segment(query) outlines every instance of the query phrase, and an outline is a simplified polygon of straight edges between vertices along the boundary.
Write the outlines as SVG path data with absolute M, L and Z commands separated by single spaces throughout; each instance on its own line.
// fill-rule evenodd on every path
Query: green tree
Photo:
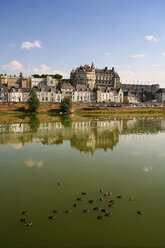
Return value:
M 62 79 L 62 75 L 58 74 L 55 74 L 53 77 L 53 78 L 58 79 Z
M 40 102 L 37 96 L 34 88 L 32 88 L 32 90 L 30 92 L 29 101 L 28 99 L 29 108 L 30 112 L 35 113 L 39 107 L 40 106 Z
M 72 101 L 71 97 L 64 97 L 64 98 L 61 103 L 61 111 L 63 112 L 67 112 L 68 113 L 72 107 Z
M 35 78 L 40 78 L 39 74 L 33 74 L 32 76 Z
M 19 75 L 22 79 L 23 76 L 23 73 L 21 71 Z

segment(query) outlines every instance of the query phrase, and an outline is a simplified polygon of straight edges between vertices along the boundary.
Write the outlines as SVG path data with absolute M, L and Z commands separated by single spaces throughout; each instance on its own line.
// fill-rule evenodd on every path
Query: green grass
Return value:
M 161 113 L 165 114 L 165 111 L 111 111 L 107 112 L 99 111 L 96 112 L 92 111 L 75 111 L 74 114 L 84 114 L 93 115 L 97 115 L 102 114 L 102 115 L 121 114 L 161 114 Z

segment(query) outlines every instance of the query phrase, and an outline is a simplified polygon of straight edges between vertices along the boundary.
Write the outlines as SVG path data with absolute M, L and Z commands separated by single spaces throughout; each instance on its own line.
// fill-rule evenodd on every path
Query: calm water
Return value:
M 112 118 L 84 119 L 75 122 L 68 118 L 61 118 L 61 122 L 42 123 L 36 118 L 30 120 L 30 123 L 0 124 L 0 244 L 2 248 L 18 247 L 22 248 L 59 247 L 156 247 L 165 247 L 165 237 L 164 233 L 165 227 L 165 118 L 138 118 L 116 119 Z M 103 220 L 98 220 L 96 216 L 104 214 L 100 211 L 96 212 L 91 209 L 96 206 L 107 209 L 112 213 L 112 217 L 103 217 Z M 27 227 L 19 221 L 23 216 L 34 223 L 31 227 Z M 106 192 L 112 192 L 112 196 L 103 196 L 104 200 L 102 202 L 98 199 L 103 195 L 99 191 L 101 187 Z M 59 209 L 60 211 L 55 220 L 51 220 L 47 217 L 53 214 L 52 209 Z M 107 202 L 110 198 L 115 200 L 115 208 L 109 208 Z M 87 192 L 87 196 L 82 196 L 83 202 L 76 201 L 83 191 Z M 29 210 L 29 216 L 20 215 L 20 210 Z M 144 215 L 137 215 L 136 210 L 144 211 Z M 72 209 L 71 215 L 63 212 L 68 209 Z M 134 195 L 134 201 L 129 201 L 130 195 Z M 124 199 L 117 199 L 116 195 L 122 195 Z M 90 209 L 89 213 L 83 213 L 83 209 Z M 87 200 L 94 200 L 95 204 L 90 204 Z M 78 208 L 73 207 L 74 202 L 78 203 Z M 57 182 L 63 182 L 62 186 L 57 186 Z

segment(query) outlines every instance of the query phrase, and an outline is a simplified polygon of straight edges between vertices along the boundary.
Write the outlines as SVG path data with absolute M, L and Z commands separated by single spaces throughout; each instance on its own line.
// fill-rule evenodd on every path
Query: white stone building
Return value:
M 72 93 L 72 101 L 75 102 L 90 102 L 91 100 L 91 91 L 88 89 L 84 90 L 74 90 Z
M 23 96 L 22 89 L 20 88 L 16 89 L 18 88 L 11 88 L 8 94 L 8 101 L 11 102 L 23 102 Z
M 117 89 L 119 90 L 113 89 L 107 89 L 101 88 L 97 90 L 97 102 L 106 102 L 121 103 L 123 102 L 123 93 L 122 89 Z
M 35 88 L 36 93 L 38 98 L 40 101 L 41 102 L 61 102 L 62 98 L 62 96 L 61 92 L 57 90 L 57 89 L 53 87 L 44 86 L 40 88 L 38 89 L 39 88 Z
M 64 99 L 64 97 L 68 97 L 68 96 L 72 98 L 72 93 L 74 89 L 74 87 L 69 83 L 62 83 L 61 87 L 62 99 Z
M 128 102 L 129 103 L 139 103 L 140 101 L 139 100 L 139 96 L 135 94 L 137 93 L 128 92 L 128 98 L 127 96 Z
M 155 99 L 159 102 L 165 102 L 165 88 L 160 88 L 155 94 Z
M 7 102 L 8 100 L 8 90 L 6 86 L 2 84 L 0 84 L 0 102 Z
M 45 78 L 40 78 L 32 77 L 31 80 L 31 86 L 32 88 L 35 87 L 49 86 L 50 87 L 56 87 L 59 82 L 59 80 L 57 79 L 55 79 L 50 76 L 46 76 Z

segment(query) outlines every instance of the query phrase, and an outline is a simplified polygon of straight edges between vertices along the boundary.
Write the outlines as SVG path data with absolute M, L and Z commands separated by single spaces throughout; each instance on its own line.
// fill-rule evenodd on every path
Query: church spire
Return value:
M 92 61 L 91 68 L 91 69 L 95 69 L 94 63 Z

